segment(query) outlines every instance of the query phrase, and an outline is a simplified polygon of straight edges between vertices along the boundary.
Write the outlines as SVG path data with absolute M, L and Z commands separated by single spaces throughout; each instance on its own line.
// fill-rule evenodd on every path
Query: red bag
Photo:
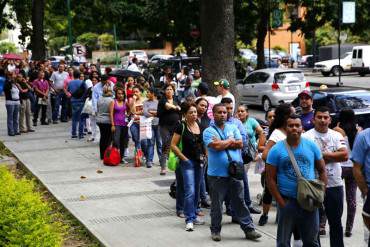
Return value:
M 135 151 L 135 167 L 139 167 L 141 166 L 143 154 L 141 149 L 139 149 Z
M 120 164 L 121 159 L 120 150 L 115 147 L 111 145 L 106 149 L 104 153 L 104 157 L 103 161 L 104 165 L 111 166 L 116 166 Z

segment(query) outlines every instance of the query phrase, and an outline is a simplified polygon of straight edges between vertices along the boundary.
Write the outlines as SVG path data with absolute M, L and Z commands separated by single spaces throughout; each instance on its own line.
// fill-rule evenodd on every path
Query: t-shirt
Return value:
M 253 117 L 248 117 L 247 121 L 246 121 L 242 124 L 245 126 L 247 134 L 251 143 L 256 147 L 257 145 L 256 136 L 255 138 L 256 130 L 257 129 L 259 125 L 260 126 L 256 119 L 252 118 Z
M 286 134 L 281 131 L 282 130 L 276 129 L 271 133 L 271 134 L 268 140 L 268 141 L 272 141 L 276 143 L 278 142 L 286 139 Z
M 191 160 L 198 161 L 199 163 L 202 152 L 203 143 L 202 136 L 202 132 L 199 133 L 201 134 L 195 134 L 190 131 L 187 127 L 185 122 L 181 121 L 182 122 L 178 122 L 175 129 L 175 133 L 176 133 L 181 136 L 182 134 L 182 152 L 184 156 Z
M 67 72 L 63 71 L 63 72 L 56 71 L 51 75 L 50 80 L 53 81 L 53 85 L 55 89 L 60 90 L 64 88 L 64 81 L 68 78 L 69 74 Z
M 328 132 L 324 133 L 317 132 L 314 128 L 302 134 L 304 135 L 302 136 L 315 142 L 318 146 L 322 153 L 327 152 L 334 152 L 342 148 L 346 148 L 343 136 L 338 132 L 328 128 Z M 328 180 L 327 188 L 333 187 L 343 186 L 343 182 L 341 177 L 342 171 L 340 162 L 333 162 L 325 164 Z
M 368 128 L 357 134 L 352 150 L 351 156 L 351 160 L 356 163 L 357 163 L 362 166 L 363 171 L 368 187 L 370 187 L 370 128 Z
M 351 157 L 351 152 L 352 154 L 349 143 L 348 138 L 346 135 L 344 138 L 345 143 L 348 153 L 349 157 Z M 342 167 L 353 167 L 353 161 L 352 163 L 351 159 L 347 159 L 349 160 L 340 163 Z
M 145 100 L 143 104 L 143 113 L 145 117 L 151 117 L 151 115 L 149 113 L 150 110 L 155 111 L 157 111 L 158 105 L 158 100 Z M 152 125 L 158 125 L 159 119 L 158 121 L 158 117 L 154 117 L 152 123 Z
M 227 94 L 223 96 L 221 95 L 219 95 L 216 97 L 219 104 L 221 102 L 222 98 L 230 98 L 232 100 L 233 108 L 233 113 L 235 109 L 235 99 L 233 95 L 234 94 L 232 94 L 229 92 L 227 92 Z
M 208 152 L 208 166 L 207 175 L 212 176 L 229 177 L 228 171 L 228 167 L 229 163 L 226 151 L 219 151 L 209 147 L 209 144 L 212 143 L 215 138 L 221 140 L 220 136 L 217 132 L 212 126 L 217 126 L 211 123 L 211 126 L 206 129 L 203 133 L 203 140 L 204 144 L 207 148 Z M 222 140 L 223 139 L 235 138 L 235 140 L 241 140 L 242 138 L 240 133 L 237 127 L 233 124 L 225 123 L 223 131 L 217 127 L 216 127 L 223 136 Z M 233 160 L 242 163 L 241 153 L 240 149 L 228 149 L 229 153 L 232 159 Z
M 297 176 L 295 172 L 287 150 L 285 145 L 285 141 L 279 141 L 272 147 L 268 154 L 267 161 L 266 163 L 273 166 L 277 168 L 277 183 L 279 191 L 281 194 L 287 197 L 296 198 L 297 196 Z M 308 180 L 312 180 L 315 179 L 315 161 L 322 159 L 322 156 L 320 151 L 316 144 L 312 141 L 302 137 L 299 144 L 296 148 L 292 147 L 291 148 L 296 160 L 302 176 Z
M 312 119 L 313 121 L 314 115 L 314 111 L 311 111 L 311 112 L 304 114 L 302 113 L 300 117 L 302 124 L 303 129 L 306 131 L 310 130 L 310 129 L 314 128 L 314 125 Z

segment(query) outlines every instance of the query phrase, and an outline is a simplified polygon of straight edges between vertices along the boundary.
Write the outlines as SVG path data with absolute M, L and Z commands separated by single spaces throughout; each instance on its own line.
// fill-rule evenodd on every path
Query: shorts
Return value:
M 367 217 L 370 218 L 370 189 L 369 189 L 365 199 L 365 203 L 364 203 L 362 215 Z

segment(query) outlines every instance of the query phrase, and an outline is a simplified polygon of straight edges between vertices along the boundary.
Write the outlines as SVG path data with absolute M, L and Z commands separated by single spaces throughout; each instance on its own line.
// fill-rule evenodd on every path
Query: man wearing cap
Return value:
M 302 108 L 302 112 L 300 116 L 300 117 L 304 131 L 307 131 L 313 128 L 314 128 L 313 117 L 314 119 L 314 111 L 312 107 L 313 103 L 312 94 L 312 92 L 308 90 L 304 90 L 297 96 L 299 97 L 300 107 Z
M 230 86 L 230 84 L 226 79 L 222 79 L 218 81 L 213 82 L 215 83 L 213 84 L 217 87 L 217 91 L 219 94 L 216 98 L 218 102 L 221 102 L 222 98 L 229 98 L 232 100 L 233 104 L 233 113 L 235 110 L 235 99 L 233 95 L 229 90 Z

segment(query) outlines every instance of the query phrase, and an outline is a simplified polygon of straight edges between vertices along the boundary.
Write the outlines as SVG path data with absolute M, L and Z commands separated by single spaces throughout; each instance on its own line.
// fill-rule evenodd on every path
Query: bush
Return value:
M 114 39 L 113 35 L 112 35 L 108 33 L 104 33 L 104 34 L 99 35 L 98 40 L 100 45 L 103 50 L 109 50 L 114 48 Z
M 0 54 L 10 53 L 14 53 L 18 50 L 17 49 L 14 43 L 8 42 L 1 42 L 0 45 Z
M 90 48 L 90 49 L 94 49 L 97 45 L 99 36 L 98 34 L 90 32 L 86 33 L 84 33 L 77 37 L 77 42 Z
M 103 57 L 100 59 L 101 64 L 107 65 L 111 65 L 116 63 L 116 57 L 114 54 L 113 56 L 109 56 Z M 118 55 L 118 63 L 120 63 L 120 58 Z
M 30 247 L 37 246 L 49 247 L 61 246 L 66 229 L 61 223 L 55 221 L 56 215 L 50 213 L 51 209 L 49 205 L 42 201 L 41 193 L 34 192 L 34 183 L 26 179 L 16 180 L 12 174 L 4 167 L 0 167 L 0 227 L 0 246 L 26 246 Z
M 59 54 L 59 49 L 67 45 L 68 41 L 66 36 L 59 36 L 57 37 L 56 37 L 49 39 L 47 43 L 50 50 L 55 54 Z

